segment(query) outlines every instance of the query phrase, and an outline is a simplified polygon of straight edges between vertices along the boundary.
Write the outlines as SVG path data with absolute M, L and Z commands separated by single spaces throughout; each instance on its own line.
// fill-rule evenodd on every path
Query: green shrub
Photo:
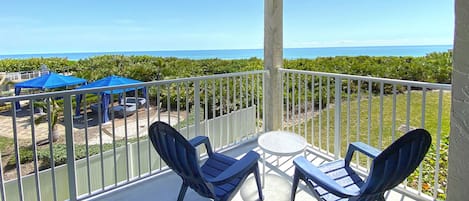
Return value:
M 31 148 L 27 147 L 20 147 L 19 150 L 19 156 L 21 164 L 29 163 L 29 162 L 33 161 L 33 152 Z M 15 156 L 11 156 L 9 162 L 8 160 L 7 166 L 14 166 L 16 163 L 16 158 Z
M 0 72 L 14 72 L 25 71 L 40 70 L 41 64 L 47 65 L 49 69 L 55 72 L 76 71 L 75 66 L 75 62 L 69 60 L 65 58 L 32 58 L 28 59 L 4 59 L 0 60 Z
M 59 71 L 66 66 L 77 76 L 87 79 L 91 82 L 110 75 L 118 75 L 144 81 L 149 81 L 216 74 L 237 72 L 263 69 L 263 61 L 257 58 L 225 60 L 219 59 L 206 59 L 196 60 L 171 57 L 135 56 L 110 55 L 92 57 L 75 61 L 69 61 L 64 58 L 5 59 L 0 61 L 0 71 L 34 70 L 39 68 L 42 63 L 47 64 L 52 70 Z M 314 59 L 284 59 L 284 68 L 291 69 L 358 75 L 428 82 L 451 83 L 452 59 L 452 51 L 437 53 L 431 53 L 423 57 L 363 56 L 350 57 L 346 56 L 328 57 L 321 57 Z M 172 84 L 169 93 L 165 87 L 160 89 L 160 101 L 163 108 L 167 107 L 168 95 L 170 108 L 175 108 L 178 101 L 176 90 L 177 86 Z M 189 100 L 189 109 L 193 103 L 193 83 L 189 83 L 189 93 L 185 93 L 184 83 L 179 86 L 181 91 L 179 99 L 181 109 L 185 109 L 187 100 Z M 323 99 L 321 108 L 326 104 L 327 79 L 321 79 L 322 94 L 315 93 L 315 102 L 319 107 L 319 97 Z M 155 103 L 157 91 L 155 87 L 149 89 L 150 102 Z M 374 94 L 380 93 L 380 83 L 373 83 L 371 87 Z M 293 90 L 297 85 L 290 80 L 289 89 L 284 89 L 286 93 L 292 94 Z M 307 80 L 307 85 L 309 86 L 306 98 L 310 100 L 312 95 L 310 91 L 311 80 Z M 352 93 L 358 90 L 357 82 L 353 82 L 350 87 Z M 392 93 L 392 86 L 386 85 L 384 89 L 385 94 Z M 331 102 L 334 97 L 334 80 L 331 80 Z M 219 108 L 217 112 L 231 109 L 228 107 L 235 107 L 236 103 L 231 106 L 225 104 L 225 108 Z M 364 91 L 368 90 L 368 83 L 362 82 L 361 87 Z M 314 87 L 318 90 L 320 80 L 316 78 Z M 400 92 L 405 90 L 401 85 L 396 89 Z M 219 87 L 215 88 L 217 99 L 219 96 Z M 344 92 L 347 85 L 343 84 Z M 231 87 L 233 81 L 228 81 Z M 226 80 L 222 84 L 228 84 Z M 207 87 L 211 90 L 211 84 Z M 219 103 L 215 103 L 218 109 Z M 289 97 L 291 102 L 293 97 Z

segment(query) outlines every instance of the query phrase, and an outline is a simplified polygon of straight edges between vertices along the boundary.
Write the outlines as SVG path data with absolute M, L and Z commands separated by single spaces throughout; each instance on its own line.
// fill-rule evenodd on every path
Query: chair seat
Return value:
M 236 159 L 217 153 L 213 153 L 213 155 L 202 165 L 201 170 L 206 178 L 211 179 L 216 177 L 233 164 L 238 161 Z M 242 180 L 242 175 L 241 175 L 237 178 L 232 180 L 228 183 L 226 183 L 222 185 L 216 185 L 214 186 L 215 194 L 219 197 L 223 197 L 230 194 L 235 190 L 238 185 Z
M 332 161 L 333 162 L 326 163 L 318 167 L 318 169 L 325 173 L 332 179 L 340 185 L 345 188 L 352 191 L 359 191 L 361 186 L 364 184 L 363 180 L 349 167 L 345 167 L 345 161 L 342 160 Z M 308 180 L 314 188 L 314 189 L 323 200 L 349 200 L 346 198 L 341 198 L 335 195 L 330 193 L 324 189 L 320 187 L 310 180 Z

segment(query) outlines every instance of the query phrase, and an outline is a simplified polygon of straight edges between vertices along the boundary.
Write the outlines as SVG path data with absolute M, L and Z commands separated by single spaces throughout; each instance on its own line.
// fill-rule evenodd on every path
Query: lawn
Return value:
M 0 152 L 5 151 L 5 150 L 13 145 L 13 140 L 12 142 L 11 138 L 7 138 L 7 137 L 0 136 Z
M 441 137 L 437 137 L 438 129 L 438 113 L 439 99 L 440 95 L 439 91 L 427 91 L 425 98 L 425 107 L 424 124 L 422 124 L 422 91 L 414 91 L 410 93 L 410 109 L 408 115 L 407 100 L 407 94 L 400 94 L 395 96 L 395 101 L 396 109 L 394 118 L 393 116 L 393 95 L 384 96 L 382 103 L 383 107 L 380 107 L 381 103 L 379 96 L 373 96 L 370 102 L 368 98 L 368 94 L 363 94 L 359 105 L 355 95 L 348 105 L 346 99 L 342 101 L 341 110 L 341 156 L 344 157 L 349 142 L 359 141 L 367 143 L 378 148 L 382 149 L 389 145 L 393 140 L 403 135 L 407 124 L 407 118 L 410 127 L 418 128 L 423 127 L 429 131 L 432 135 L 432 146 L 422 165 L 422 191 L 429 195 L 433 195 L 436 168 L 437 144 L 440 144 L 439 148 L 440 158 L 438 176 L 438 198 L 445 199 L 447 170 L 449 134 L 450 130 L 450 118 L 451 94 L 447 92 L 440 93 L 442 97 L 441 126 Z M 293 131 L 307 137 L 308 142 L 333 154 L 334 150 L 334 119 L 335 107 L 331 105 L 329 110 L 324 109 L 316 114 L 313 119 L 310 119 L 305 123 L 295 125 Z M 418 179 L 420 173 L 418 169 L 407 179 L 407 185 L 417 189 Z M 367 161 L 363 155 L 360 155 L 359 159 L 353 160 L 358 162 L 363 166 L 368 166 Z M 394 128 L 394 137 L 393 134 L 393 119 L 395 119 Z M 329 111 L 329 119 L 326 117 Z M 321 122 L 319 122 L 319 116 L 321 116 Z M 371 118 L 367 118 L 370 113 Z M 329 141 L 327 136 L 329 132 Z

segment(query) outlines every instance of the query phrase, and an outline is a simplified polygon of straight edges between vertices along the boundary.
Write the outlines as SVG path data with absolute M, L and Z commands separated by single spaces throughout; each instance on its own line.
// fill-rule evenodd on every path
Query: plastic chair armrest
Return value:
M 345 158 L 345 165 L 347 166 L 349 165 L 354 152 L 357 151 L 358 151 L 364 154 L 373 159 L 377 157 L 381 152 L 381 151 L 367 144 L 360 142 L 355 142 L 350 144 Z
M 329 192 L 337 196 L 344 198 L 358 196 L 360 192 L 358 191 L 351 191 L 341 186 L 335 181 L 316 167 L 310 163 L 307 159 L 301 156 L 293 160 L 298 172 L 299 171 L 306 176 L 304 177 L 314 183 L 320 186 Z
M 196 147 L 202 144 L 204 144 L 206 148 L 208 154 L 210 157 L 213 153 L 213 151 L 208 137 L 204 136 L 197 136 L 188 141 L 192 146 Z
M 215 178 L 207 180 L 211 183 L 216 184 L 222 184 L 227 182 L 251 171 L 254 166 L 256 166 L 259 158 L 259 154 L 253 151 L 250 151 L 243 157 L 228 168 Z

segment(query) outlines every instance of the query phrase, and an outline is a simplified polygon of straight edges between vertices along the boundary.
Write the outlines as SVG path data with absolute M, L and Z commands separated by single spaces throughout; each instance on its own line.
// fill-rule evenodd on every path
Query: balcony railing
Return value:
M 380 149 L 387 147 L 397 138 L 409 130 L 418 127 L 427 129 L 432 135 L 432 147 L 424 160 L 416 171 L 399 187 L 402 192 L 419 199 L 435 199 L 444 194 L 446 187 L 446 171 L 441 172 L 440 170 L 447 170 L 447 162 L 442 161 L 442 154 L 444 154 L 444 160 L 447 161 L 447 155 L 448 139 L 442 139 L 442 134 L 449 137 L 450 95 L 451 85 L 379 78 L 339 74 L 305 71 L 282 69 L 283 87 L 283 129 L 292 131 L 305 137 L 314 148 L 336 158 L 345 156 L 348 144 L 354 141 L 364 142 Z M 365 174 L 370 164 L 370 160 L 358 155 L 355 160 L 355 167 L 363 170 Z M 445 152 L 441 152 L 442 147 L 445 147 Z
M 215 149 L 220 150 L 252 140 L 264 131 L 263 95 L 264 75 L 267 71 L 246 72 L 150 82 L 123 86 L 55 92 L 4 98 L 0 98 L 0 103 L 6 103 L 13 106 L 15 101 L 20 101 L 24 109 L 18 113 L 14 107 L 8 112 L 4 112 L 0 118 L 7 119 L 6 127 L 11 136 L 0 138 L 12 146 L 12 150 L 1 150 L 1 157 L 4 164 L 0 164 L 1 187 L 0 192 L 1 200 L 82 200 L 135 182 L 164 171 L 166 167 L 147 139 L 147 128 L 153 122 L 159 120 L 168 122 L 188 138 L 201 134 L 209 136 Z M 359 140 L 380 148 L 385 147 L 402 134 L 400 130 L 405 131 L 413 127 L 426 127 L 434 136 L 434 154 L 430 154 L 415 174 L 416 180 L 410 179 L 402 184 L 401 191 L 419 199 L 432 198 L 424 195 L 432 189 L 430 195 L 436 198 L 443 179 L 438 175 L 438 169 L 447 168 L 439 166 L 441 157 L 441 134 L 448 132 L 441 127 L 448 121 L 444 101 L 446 90 L 450 90 L 450 85 L 446 85 L 346 75 L 282 69 L 283 91 L 282 128 L 299 134 L 306 138 L 313 148 L 335 158 L 343 156 L 348 143 Z M 101 92 L 143 88 L 148 92 L 147 103 L 134 114 L 117 117 L 112 111 L 109 122 L 103 122 L 101 107 L 94 114 L 89 108 L 90 104 L 101 103 Z M 53 141 L 54 130 L 51 121 L 35 124 L 34 120 L 39 116 L 36 101 L 47 103 L 44 112 L 49 120 L 53 115 L 52 99 L 58 101 L 62 108 L 58 141 L 41 146 L 36 145 L 41 140 Z M 369 163 L 364 157 L 356 157 L 355 167 L 365 173 Z M 80 110 L 81 115 L 75 115 L 75 95 L 84 95 Z M 143 96 L 141 90 L 125 92 L 122 98 Z M 118 94 L 110 97 L 110 112 L 118 103 Z M 428 165 L 435 168 L 430 180 L 424 171 Z M 427 112 L 436 108 L 437 114 Z M 413 116 L 418 109 L 418 116 Z M 427 181 L 432 181 L 430 188 Z M 416 103 L 422 106 L 415 108 Z M 405 112 L 400 114 L 402 107 Z
M 44 73 L 41 71 L 23 71 L 21 72 L 4 72 L 2 76 L 5 76 L 7 80 L 12 81 L 17 81 L 26 80 L 41 76 Z
M 81 200 L 142 179 L 165 170 L 165 166 L 146 138 L 148 125 L 157 120 L 165 121 L 173 125 L 188 139 L 202 133 L 212 138 L 214 150 L 222 149 L 234 144 L 238 144 L 255 137 L 264 129 L 261 110 L 263 75 L 266 71 L 254 71 L 237 73 L 159 81 L 115 87 L 108 87 L 92 89 L 55 92 L 5 98 L 0 99 L 1 103 L 6 103 L 12 105 L 12 111 L 3 113 L 2 118 L 7 118 L 10 129 L 11 137 L 4 139 L 13 141 L 13 149 L 8 156 L 14 163 L 0 170 L 2 188 L 0 190 L 1 200 Z M 100 104 L 103 91 L 124 91 L 122 99 L 127 100 L 129 93 L 135 98 L 142 97 L 141 88 L 146 89 L 148 95 L 146 104 L 133 115 L 125 114 L 120 118 L 111 111 L 109 122 L 103 122 L 101 107 L 97 107 L 99 112 L 93 113 L 88 109 L 90 104 Z M 45 112 L 47 119 L 53 118 L 54 108 L 50 100 L 57 100 L 63 109 L 62 119 L 59 126 L 59 141 L 41 147 L 37 145 L 39 140 L 53 141 L 53 126 L 50 121 L 38 124 L 34 123 L 39 115 L 36 102 L 46 103 Z M 75 115 L 75 95 L 83 95 L 80 116 Z M 118 95 L 111 95 L 109 112 L 117 106 Z M 24 107 L 19 113 L 13 106 L 15 101 L 20 101 Z M 31 159 L 23 160 L 29 151 Z M 2 155 L 4 158 L 7 150 L 2 150 Z M 65 159 L 64 152 L 66 152 L 66 161 L 56 161 Z

